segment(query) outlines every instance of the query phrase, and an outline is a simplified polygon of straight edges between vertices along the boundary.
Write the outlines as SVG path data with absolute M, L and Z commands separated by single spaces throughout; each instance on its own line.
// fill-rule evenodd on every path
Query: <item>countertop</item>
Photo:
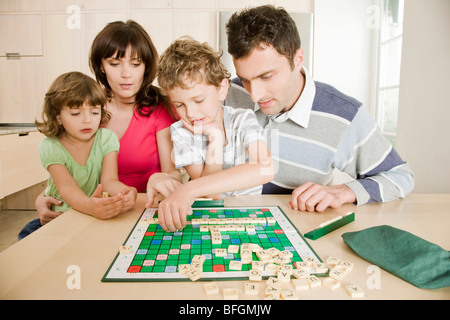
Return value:
M 17 134 L 26 134 L 30 132 L 33 132 L 38 131 L 34 123 L 0 123 L 0 135 Z

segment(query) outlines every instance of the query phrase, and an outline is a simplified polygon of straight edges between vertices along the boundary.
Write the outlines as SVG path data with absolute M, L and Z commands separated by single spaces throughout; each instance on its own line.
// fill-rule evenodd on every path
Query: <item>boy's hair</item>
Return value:
M 161 56 L 158 72 L 158 84 L 165 91 L 173 89 L 174 87 L 187 88 L 190 83 L 198 83 L 205 82 L 206 84 L 218 87 L 223 79 L 229 79 L 231 74 L 227 71 L 220 58 L 220 54 L 216 53 L 207 43 L 201 43 L 189 37 L 182 37 L 171 44 Z
M 43 122 L 35 121 L 36 126 L 41 133 L 49 137 L 57 137 L 64 132 L 63 126 L 58 122 L 57 117 L 64 107 L 75 108 L 81 107 L 85 102 L 92 106 L 101 106 L 101 124 L 106 124 L 110 118 L 110 114 L 104 109 L 107 99 L 104 91 L 96 81 L 90 77 L 80 72 L 68 72 L 57 77 L 51 85 L 45 96 L 42 115 Z
M 294 55 L 301 46 L 301 42 L 297 27 L 294 21 L 284 8 L 276 8 L 270 4 L 258 7 L 246 9 L 240 12 L 235 12 L 229 20 L 226 26 L 228 41 L 228 52 L 236 59 L 247 56 L 254 48 L 260 48 L 264 45 L 272 46 L 279 54 L 286 56 L 292 68 L 294 68 Z
M 119 59 L 124 57 L 128 47 L 131 47 L 131 55 L 140 59 L 145 66 L 145 70 L 141 87 L 136 95 L 135 102 L 137 106 L 137 111 L 144 116 L 149 116 L 160 102 L 166 108 L 168 104 L 167 98 L 163 96 L 157 87 L 152 84 L 156 77 L 159 57 L 157 50 L 148 34 L 142 26 L 133 20 L 124 21 L 117 21 L 109 23 L 96 36 L 92 44 L 89 57 L 90 68 L 99 83 L 105 88 L 108 99 L 112 99 L 112 91 L 102 67 L 102 60 L 112 57 Z M 143 107 L 152 107 L 149 112 Z

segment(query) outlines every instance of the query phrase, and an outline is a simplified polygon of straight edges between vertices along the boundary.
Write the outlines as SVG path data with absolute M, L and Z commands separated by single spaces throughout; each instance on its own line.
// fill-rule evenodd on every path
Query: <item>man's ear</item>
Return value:
M 219 85 L 218 89 L 220 101 L 224 101 L 227 95 L 229 88 L 230 84 L 228 79 L 226 78 L 224 78 Z
M 304 62 L 304 52 L 302 48 L 299 48 L 295 54 L 294 57 L 294 67 L 300 70 L 303 68 Z

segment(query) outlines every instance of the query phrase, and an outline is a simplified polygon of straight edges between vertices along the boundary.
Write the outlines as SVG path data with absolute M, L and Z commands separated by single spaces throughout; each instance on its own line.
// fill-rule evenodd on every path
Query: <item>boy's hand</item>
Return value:
M 195 126 L 190 123 L 185 121 L 186 120 L 181 119 L 182 122 L 184 127 L 195 135 L 196 134 L 201 134 L 206 135 L 209 137 L 222 137 L 223 135 L 220 127 L 218 123 L 214 122 L 204 124 L 196 125 Z
M 158 215 L 159 223 L 164 230 L 170 232 L 174 232 L 178 230 L 182 230 L 186 225 L 186 215 L 192 214 L 191 206 L 194 202 L 195 198 L 190 195 L 188 191 L 180 187 L 176 191 L 172 193 L 165 199 L 159 203 L 158 211 Z
M 148 181 L 147 188 L 147 196 L 148 200 L 145 206 L 146 208 L 150 208 L 153 204 L 159 193 L 163 197 L 167 197 L 179 187 L 181 183 L 170 176 L 169 174 L 160 172 L 161 173 L 156 173 L 152 174 Z

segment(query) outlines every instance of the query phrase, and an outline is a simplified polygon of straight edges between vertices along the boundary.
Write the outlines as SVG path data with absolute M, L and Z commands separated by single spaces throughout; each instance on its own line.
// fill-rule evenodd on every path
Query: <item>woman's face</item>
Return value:
M 112 57 L 106 58 L 102 60 L 102 67 L 109 85 L 111 88 L 113 97 L 123 102 L 133 102 L 137 93 L 141 87 L 143 80 L 145 69 L 145 65 L 137 56 L 131 56 L 131 47 L 128 47 L 124 57 L 116 59 L 116 53 L 113 54 Z

